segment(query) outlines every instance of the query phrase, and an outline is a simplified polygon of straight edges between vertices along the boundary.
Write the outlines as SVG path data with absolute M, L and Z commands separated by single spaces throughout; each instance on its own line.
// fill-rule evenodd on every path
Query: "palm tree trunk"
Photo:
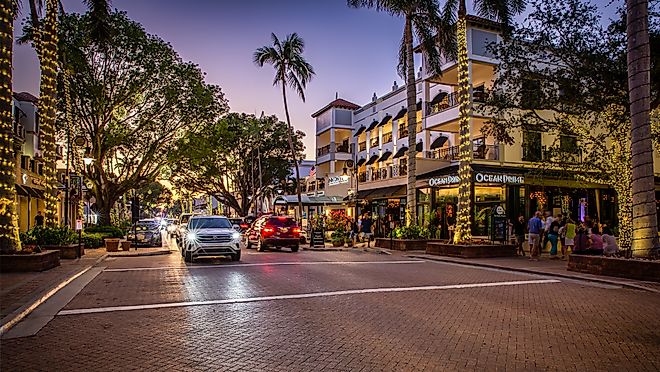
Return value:
M 652 141 L 650 133 L 650 52 L 648 26 L 648 0 L 627 0 L 627 47 L 628 81 L 631 121 L 632 178 L 633 234 L 632 246 L 634 255 L 648 255 L 658 244 L 658 234 L 655 196 Z
M 416 92 L 414 63 L 413 46 L 412 23 L 410 17 L 406 16 L 404 30 L 404 39 L 406 51 L 406 80 L 407 102 L 408 148 L 407 157 L 408 171 L 407 175 L 406 204 L 407 216 L 406 221 L 406 225 L 417 224 L 416 207 L 416 144 L 417 124 L 416 101 Z
M 0 161 L 0 253 L 9 253 L 20 249 L 18 222 L 15 209 L 17 208 L 15 186 L 15 160 L 12 117 L 12 65 L 13 43 L 13 25 L 15 10 L 14 0 L 0 0 Z
M 297 193 L 298 205 L 298 212 L 296 218 L 300 224 L 302 217 L 303 212 L 302 205 L 302 198 L 301 198 L 299 167 L 293 140 L 293 130 L 291 124 L 286 95 L 286 82 L 283 75 L 281 82 L 282 88 L 283 99 L 287 124 L 287 138 L 291 153 L 292 160 L 294 164 L 295 168 L 296 179 L 295 184 Z
M 40 41 L 42 51 L 40 56 L 41 74 L 39 107 L 42 133 L 40 137 L 45 162 L 44 166 L 45 190 L 45 224 L 52 226 L 57 224 L 58 220 L 56 177 L 56 169 L 55 124 L 56 116 L 58 52 L 57 47 L 58 38 L 57 31 L 58 0 L 46 0 L 46 17 L 43 23 Z
M 463 243 L 471 240 L 472 178 L 472 174 L 471 163 L 473 154 L 470 129 L 471 117 L 471 107 L 469 65 L 467 49 L 467 40 L 466 9 L 465 0 L 461 0 L 459 7 L 459 13 L 457 27 L 458 59 L 459 111 L 459 182 L 457 220 L 454 235 L 454 243 Z

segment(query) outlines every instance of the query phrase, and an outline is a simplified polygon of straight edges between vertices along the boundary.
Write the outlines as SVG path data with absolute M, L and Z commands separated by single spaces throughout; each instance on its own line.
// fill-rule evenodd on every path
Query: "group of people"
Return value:
M 369 243 L 373 235 L 374 227 L 374 222 L 369 212 L 366 212 L 359 216 L 357 220 L 351 218 L 351 226 L 349 231 L 351 232 L 351 238 L 355 241 L 359 241 L 366 238 Z
M 569 217 L 564 218 L 562 214 L 553 215 L 547 210 L 544 215 L 541 211 L 537 211 L 526 223 L 524 216 L 520 215 L 517 220 L 512 223 L 512 227 L 518 254 L 525 257 L 524 243 L 527 239 L 530 252 L 530 260 L 539 260 L 542 251 L 550 242 L 550 259 L 565 259 L 569 248 L 575 254 L 604 255 L 610 256 L 618 254 L 618 247 L 616 239 L 608 226 L 603 225 L 587 216 L 578 224 Z M 558 255 L 559 246 L 561 246 L 561 256 Z

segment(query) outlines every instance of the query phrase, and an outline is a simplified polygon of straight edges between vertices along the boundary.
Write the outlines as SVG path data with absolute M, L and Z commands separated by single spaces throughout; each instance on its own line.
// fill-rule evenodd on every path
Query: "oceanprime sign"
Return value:
M 476 183 L 490 183 L 513 184 L 524 184 L 524 176 L 520 175 L 515 175 L 496 173 L 486 173 L 478 172 L 473 176 Z M 428 184 L 430 187 L 434 187 L 448 185 L 453 185 L 457 184 L 461 181 L 457 175 L 447 175 L 445 176 L 437 177 L 429 179 Z

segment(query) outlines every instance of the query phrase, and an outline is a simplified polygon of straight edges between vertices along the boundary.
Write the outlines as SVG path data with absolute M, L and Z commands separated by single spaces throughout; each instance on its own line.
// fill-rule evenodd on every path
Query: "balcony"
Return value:
M 485 144 L 484 138 L 473 141 L 473 159 L 478 160 L 499 160 L 499 145 L 492 145 Z M 430 158 L 449 161 L 459 161 L 459 146 L 452 146 L 441 148 L 431 151 Z
M 389 143 L 392 142 L 392 132 L 388 132 L 388 133 L 383 134 L 383 144 Z
M 331 150 L 331 145 L 327 145 L 317 149 L 317 156 L 321 157 L 322 156 L 329 154 L 330 154 Z
M 400 124 L 398 128 L 398 134 L 399 132 L 398 138 L 402 138 L 407 137 L 409 133 L 408 128 L 406 124 Z
M 366 151 L 366 141 L 362 141 L 364 142 L 360 142 L 358 147 L 360 152 L 365 151 Z
M 459 105 L 458 95 L 458 91 L 454 91 L 443 98 L 440 102 L 434 103 L 430 103 L 426 108 L 426 116 L 428 116 L 448 110 L 455 107 Z M 481 103 L 485 102 L 487 94 L 483 84 L 474 88 L 472 96 L 473 102 Z
M 342 143 L 342 144 L 337 146 L 336 148 L 336 152 L 339 153 L 346 153 L 350 154 L 351 152 L 350 147 L 348 143 Z

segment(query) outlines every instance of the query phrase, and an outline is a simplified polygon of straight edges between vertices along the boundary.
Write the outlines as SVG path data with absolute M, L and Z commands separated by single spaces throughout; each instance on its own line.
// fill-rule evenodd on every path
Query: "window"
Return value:
M 482 30 L 472 29 L 472 53 L 476 55 L 488 57 L 494 57 L 494 56 L 491 50 L 491 45 L 497 42 L 497 36 L 495 33 Z
M 560 140 L 560 146 L 561 152 L 574 154 L 578 152 L 578 142 L 577 137 L 568 135 L 561 135 Z
M 544 97 L 540 81 L 535 79 L 526 79 L 522 81 L 522 84 L 518 93 L 518 97 L 520 97 L 520 104 L 522 108 L 529 109 L 538 108 L 541 106 Z
M 541 132 L 525 130 L 523 133 L 523 161 L 542 161 L 542 149 Z

